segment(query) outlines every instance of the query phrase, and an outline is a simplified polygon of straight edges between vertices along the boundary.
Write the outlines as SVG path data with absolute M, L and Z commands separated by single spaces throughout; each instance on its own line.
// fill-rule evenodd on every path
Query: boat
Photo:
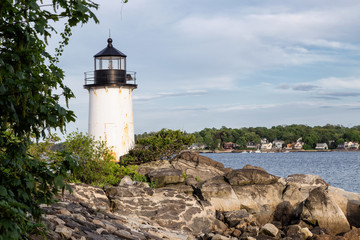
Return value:
M 258 149 L 254 152 L 256 153 L 260 153 L 262 152 Z

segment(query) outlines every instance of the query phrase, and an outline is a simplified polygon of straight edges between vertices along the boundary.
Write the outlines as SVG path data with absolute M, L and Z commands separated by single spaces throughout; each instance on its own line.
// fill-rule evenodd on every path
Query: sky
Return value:
M 130 0 L 125 5 L 119 0 L 100 1 L 99 10 L 95 12 L 101 24 L 90 23 L 74 28 L 72 37 L 61 58 L 59 66 L 65 70 L 65 84 L 72 89 L 77 98 L 70 100 L 70 107 L 77 116 L 76 122 L 68 124 L 67 132 L 78 130 L 87 133 L 89 100 L 88 92 L 84 88 L 84 72 L 93 71 L 93 56 L 106 47 L 110 29 L 114 47 L 127 55 L 127 70 L 136 71 L 138 88 L 133 91 L 133 101 L 135 134 L 157 131 L 163 128 L 178 129 L 189 132 L 199 131 L 205 128 L 219 128 L 223 126 L 231 128 L 301 124 L 312 126 L 331 124 L 338 124 L 348 127 L 359 125 L 360 111 L 360 1 L 356 0 L 294 0 L 290 1 L 276 0 L 195 0 Z M 55 47 L 57 38 L 53 37 L 49 47 Z

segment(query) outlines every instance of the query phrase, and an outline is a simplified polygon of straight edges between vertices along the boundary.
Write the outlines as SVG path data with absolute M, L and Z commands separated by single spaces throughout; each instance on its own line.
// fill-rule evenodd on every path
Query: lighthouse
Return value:
M 94 55 L 94 71 L 85 73 L 85 83 L 84 88 L 88 90 L 89 94 L 89 113 L 88 134 L 98 140 L 104 141 L 107 147 L 111 148 L 117 162 L 120 157 L 128 153 L 134 146 L 134 125 L 133 116 L 132 91 L 137 88 L 136 79 L 136 72 L 127 71 L 126 66 L 126 55 L 115 48 L 112 43 L 112 38 L 107 39 L 107 47 Z

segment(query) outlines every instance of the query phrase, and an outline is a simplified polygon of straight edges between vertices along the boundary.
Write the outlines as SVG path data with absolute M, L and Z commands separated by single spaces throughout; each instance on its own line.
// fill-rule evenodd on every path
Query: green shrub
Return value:
M 165 159 L 170 160 L 178 153 L 185 149 L 195 141 L 195 136 L 191 134 L 186 134 L 179 130 L 162 129 L 161 131 L 154 133 L 149 136 L 137 140 L 137 144 L 135 148 L 130 151 L 127 155 L 121 157 L 121 165 L 135 164 L 139 164 L 152 161 Z
M 102 187 L 108 185 L 118 185 L 121 179 L 125 176 L 130 176 L 133 180 L 146 182 L 148 178 L 136 172 L 137 166 L 121 166 L 116 162 L 113 154 L 110 148 L 107 147 L 103 141 L 97 141 L 92 137 L 82 133 L 74 132 L 67 136 L 65 143 L 63 144 L 64 150 L 71 153 L 73 158 L 77 159 L 78 166 L 69 178 L 70 181 L 75 182 L 79 182 L 87 184 L 96 185 Z

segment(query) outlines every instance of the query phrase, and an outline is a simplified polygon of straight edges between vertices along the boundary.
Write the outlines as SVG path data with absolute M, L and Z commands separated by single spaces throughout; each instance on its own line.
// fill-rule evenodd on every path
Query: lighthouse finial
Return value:
M 109 37 L 107 41 L 108 41 L 108 47 L 112 47 L 112 39 Z

